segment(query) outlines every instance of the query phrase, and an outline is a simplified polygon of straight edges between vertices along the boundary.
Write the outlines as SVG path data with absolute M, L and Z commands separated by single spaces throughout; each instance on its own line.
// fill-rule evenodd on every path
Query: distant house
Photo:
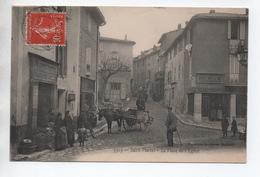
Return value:
M 240 117 L 246 117 L 247 111 L 247 54 L 248 32 L 248 14 L 242 14 L 216 13 L 214 10 L 209 13 L 204 13 L 193 16 L 181 33 L 171 44 L 165 53 L 168 57 L 166 64 L 165 75 L 166 76 L 165 83 L 165 104 L 171 104 L 177 111 L 190 114 L 194 116 L 195 120 L 200 121 L 202 117 L 206 117 L 210 120 L 216 120 L 224 116 L 231 117 L 235 116 Z
M 162 34 L 158 42 L 160 44 L 160 48 L 158 62 L 158 67 L 155 78 L 157 87 L 157 91 L 159 96 L 159 99 L 166 98 L 164 99 L 169 98 L 168 95 L 169 95 L 168 90 L 165 90 L 165 81 L 166 78 L 165 73 L 168 73 L 164 70 L 169 69 L 166 67 L 166 63 L 168 60 L 168 56 L 166 52 L 168 48 L 169 48 L 171 44 L 181 33 L 183 29 L 181 29 L 181 25 L 178 25 L 178 29 Z M 167 100 L 166 102 L 168 102 Z
M 135 44 L 135 42 L 127 39 L 127 37 L 124 38 L 126 39 L 118 39 L 106 37 L 100 37 L 99 57 L 100 63 L 102 60 L 113 59 L 118 60 L 124 64 L 124 65 L 129 66 L 130 70 L 128 71 L 121 71 L 115 74 L 110 77 L 106 86 L 104 98 L 105 100 L 115 102 L 119 102 L 126 99 L 126 98 L 131 96 L 131 88 L 130 84 L 132 76 L 132 69 L 133 51 L 133 47 Z M 102 80 L 99 75 L 99 91 L 100 93 L 103 83 L 104 85 L 103 80 Z
M 147 94 L 151 97 L 159 97 L 158 92 L 156 91 L 160 90 L 156 87 L 158 87 L 156 80 L 156 74 L 158 73 L 159 67 L 159 55 L 160 47 L 156 46 L 152 48 L 144 51 L 138 56 L 134 58 L 133 63 L 133 79 L 135 94 L 137 94 L 137 91 L 141 88 L 147 91 Z

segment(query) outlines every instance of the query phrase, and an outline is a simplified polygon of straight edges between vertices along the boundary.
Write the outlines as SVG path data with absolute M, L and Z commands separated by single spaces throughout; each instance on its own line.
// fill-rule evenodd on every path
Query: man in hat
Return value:
M 165 124 L 167 128 L 167 138 L 168 146 L 173 146 L 173 132 L 177 130 L 177 118 L 173 112 L 172 111 L 172 107 L 168 107 L 168 113 L 167 118 Z

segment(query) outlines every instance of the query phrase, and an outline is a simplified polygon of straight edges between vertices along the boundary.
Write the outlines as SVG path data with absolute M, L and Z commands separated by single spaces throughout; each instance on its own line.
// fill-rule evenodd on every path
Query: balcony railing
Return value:
M 225 84 L 227 86 L 247 86 L 247 76 L 246 74 L 236 73 L 231 73 L 226 75 Z

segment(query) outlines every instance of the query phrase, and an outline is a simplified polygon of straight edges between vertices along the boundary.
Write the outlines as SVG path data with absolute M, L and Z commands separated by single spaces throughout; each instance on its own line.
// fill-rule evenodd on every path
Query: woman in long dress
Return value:
M 67 138 L 68 144 L 72 147 L 74 143 L 74 133 L 73 120 L 72 116 L 71 116 L 69 111 L 66 111 L 64 121 L 65 121 L 65 125 L 67 134 Z
M 55 134 L 55 150 L 61 150 L 65 148 L 66 148 L 67 144 L 67 136 L 66 129 L 64 125 L 64 120 L 63 122 L 61 113 L 58 113 L 57 115 L 57 119 L 56 117 L 54 126 Z

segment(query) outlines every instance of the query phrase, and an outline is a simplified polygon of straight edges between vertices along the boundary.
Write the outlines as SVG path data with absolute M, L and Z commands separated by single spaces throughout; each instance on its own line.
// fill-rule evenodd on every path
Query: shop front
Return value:
M 57 95 L 57 74 L 58 70 L 57 63 L 35 54 L 29 53 L 30 63 L 30 109 L 29 114 L 30 121 L 29 121 L 31 129 L 33 130 L 40 127 L 46 127 L 48 122 L 48 116 L 51 111 L 56 109 Z

